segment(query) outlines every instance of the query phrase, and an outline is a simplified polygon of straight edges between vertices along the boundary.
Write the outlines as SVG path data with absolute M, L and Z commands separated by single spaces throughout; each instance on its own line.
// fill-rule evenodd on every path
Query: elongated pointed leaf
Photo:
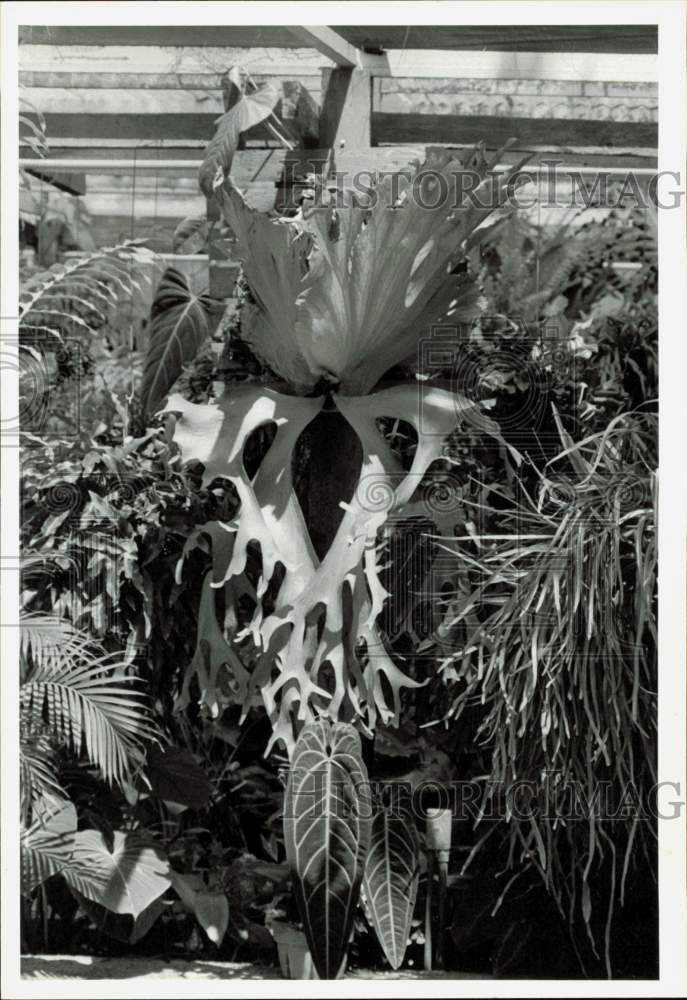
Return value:
M 419 843 L 412 815 L 407 812 L 380 807 L 375 814 L 372 824 L 370 846 L 364 874 L 364 888 L 372 915 L 375 932 L 389 962 L 394 971 L 401 966 L 406 949 L 417 892 L 419 876 Z
M 359 736 L 351 725 L 320 720 L 304 727 L 296 745 L 287 785 L 284 819 L 284 836 L 287 858 L 292 874 L 297 902 L 314 962 L 320 978 L 335 978 L 340 970 L 346 952 L 360 890 L 369 841 L 371 808 L 366 768 L 362 760 Z
M 74 837 L 77 825 L 76 811 L 72 803 L 67 800 L 45 799 L 43 808 L 36 808 L 36 818 L 30 827 L 22 831 L 20 837 L 21 859 L 21 876 L 22 892 L 27 895 L 48 878 L 60 872 L 69 864 L 74 848 Z
M 85 897 L 116 913 L 133 915 L 135 919 L 171 885 L 168 862 L 161 852 L 134 833 L 115 832 L 112 853 L 108 848 L 101 832 L 87 829 L 76 834 L 74 838 L 74 849 L 69 865 L 63 873 L 68 883 Z
M 195 897 L 194 911 L 198 921 L 210 940 L 219 947 L 227 930 L 229 919 L 229 904 L 226 896 L 222 893 L 198 892 Z
M 144 368 L 141 390 L 141 403 L 144 414 L 152 414 L 164 399 L 168 391 L 182 372 L 183 366 L 193 359 L 210 331 L 209 318 L 211 304 L 206 294 L 195 295 L 189 288 L 185 278 L 175 268 L 168 268 L 163 275 L 155 296 L 151 312 L 150 338 Z

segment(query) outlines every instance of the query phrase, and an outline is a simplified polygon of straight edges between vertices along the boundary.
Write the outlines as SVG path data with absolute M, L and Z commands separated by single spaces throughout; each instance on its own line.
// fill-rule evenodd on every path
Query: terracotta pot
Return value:
M 275 921 L 270 924 L 270 929 L 277 946 L 281 971 L 284 978 L 297 979 L 318 979 L 309 950 L 304 932 L 288 924 Z

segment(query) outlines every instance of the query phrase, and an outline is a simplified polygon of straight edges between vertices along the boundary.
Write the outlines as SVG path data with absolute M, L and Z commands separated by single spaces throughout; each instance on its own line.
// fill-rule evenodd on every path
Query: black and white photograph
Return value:
M 686 21 L 683 3 L 483 3 L 6 3 L 2 12 L 2 518 L 2 997 L 354 997 L 684 996 L 687 991 L 685 811 L 685 247 Z

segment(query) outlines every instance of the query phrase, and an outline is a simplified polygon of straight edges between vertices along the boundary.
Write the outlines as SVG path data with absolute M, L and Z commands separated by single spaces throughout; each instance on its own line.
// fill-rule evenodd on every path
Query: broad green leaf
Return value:
M 199 923 L 211 941 L 219 947 L 227 930 L 229 919 L 229 906 L 227 898 L 223 893 L 213 893 L 204 891 L 196 893 L 194 904 L 194 912 Z
M 102 833 L 94 830 L 79 831 L 74 837 L 74 849 L 69 865 L 63 873 L 69 885 L 86 897 L 115 913 L 132 915 L 135 919 L 171 885 L 168 862 L 159 849 L 152 846 L 138 834 L 115 831 L 112 853 L 108 848 Z
M 364 889 L 372 915 L 375 932 L 391 966 L 395 970 L 401 966 L 407 945 L 419 881 L 419 844 L 413 817 L 410 813 L 380 806 L 375 813 L 372 824 L 370 846 L 364 873 Z
M 204 890 L 205 886 L 201 876 L 193 873 L 182 874 L 170 869 L 169 874 L 172 886 L 179 896 L 184 905 L 190 912 L 194 911 L 196 894 Z
M 199 183 L 201 190 L 207 198 L 212 198 L 216 190 L 229 174 L 234 154 L 238 148 L 240 135 L 270 116 L 277 101 L 277 92 L 270 86 L 264 86 L 251 93 L 247 93 L 244 75 L 240 67 L 232 67 L 226 77 L 230 93 L 226 94 L 232 103 L 228 110 L 218 118 L 216 132 L 207 147 L 204 159 L 199 171 Z
M 358 899 L 369 842 L 371 807 L 367 773 L 361 755 L 360 738 L 351 725 L 320 720 L 304 727 L 297 742 L 289 772 L 284 809 L 284 837 L 287 859 L 291 870 L 297 902 L 314 962 L 320 978 L 336 978 L 341 968 L 347 949 Z
M 211 304 L 206 294 L 195 295 L 190 289 L 183 275 L 170 266 L 163 274 L 152 305 L 148 344 L 141 388 L 141 404 L 144 414 L 150 415 L 154 413 L 182 371 L 184 365 L 192 361 L 210 331 L 209 318 Z
M 46 797 L 43 801 L 42 808 L 38 806 L 34 810 L 36 817 L 30 827 L 21 831 L 20 839 L 22 892 L 26 895 L 48 878 L 64 870 L 71 860 L 74 848 L 77 819 L 75 808 L 70 801 Z

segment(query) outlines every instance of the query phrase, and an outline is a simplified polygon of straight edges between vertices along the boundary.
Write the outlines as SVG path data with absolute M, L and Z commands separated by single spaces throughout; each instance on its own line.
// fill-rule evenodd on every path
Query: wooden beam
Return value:
M 222 47 L 215 34 L 213 46 L 197 46 L 185 44 L 186 34 L 180 33 L 173 44 L 168 46 L 107 44 L 103 45 L 71 45 L 59 46 L 23 44 L 19 46 L 18 60 L 20 72 L 56 70 L 65 73 L 89 73 L 170 74 L 182 80 L 185 74 L 222 74 L 232 65 L 248 64 L 252 75 L 286 76 L 319 74 L 322 66 L 332 64 L 321 53 L 309 48 L 288 49 L 271 47 L 243 48 L 239 45 Z
M 56 69 L 47 71 L 27 70 L 19 71 L 19 84 L 23 89 L 36 88 L 44 92 L 38 96 L 42 99 L 47 89 L 92 90 L 120 90 L 154 91 L 159 90 L 220 92 L 222 72 L 114 72 L 96 69 L 86 72 L 64 71 Z M 251 67 L 251 78 L 258 84 L 267 83 L 279 87 L 285 81 L 295 78 L 313 94 L 319 94 L 321 81 L 321 68 L 308 68 L 304 72 L 295 64 L 289 73 L 255 73 Z
M 164 185 L 166 175 L 178 175 L 194 179 L 202 157 L 201 148 L 161 150 L 157 159 L 155 149 L 128 147 L 117 149 L 111 147 L 86 150 L 88 158 L 76 156 L 73 147 L 51 150 L 47 163 L 39 162 L 51 170 L 59 169 L 59 159 L 66 159 L 65 172 L 82 171 L 90 178 L 101 176 L 133 177 L 134 171 L 141 186 L 154 185 L 157 174 Z M 231 176 L 242 188 L 259 183 L 279 184 L 285 175 L 292 180 L 303 179 L 310 173 L 320 173 L 330 157 L 330 149 L 253 149 L 238 150 L 233 160 Z M 515 146 L 504 152 L 499 160 L 503 165 L 517 163 L 527 152 L 532 155 L 530 166 L 554 159 L 563 164 L 562 168 L 621 171 L 633 169 L 657 170 L 656 150 L 636 148 L 589 148 L 565 149 L 545 144 L 538 147 Z M 425 147 L 416 143 L 341 150 L 337 154 L 337 168 L 351 173 L 365 171 L 401 169 L 424 155 Z M 36 155 L 28 151 L 21 159 L 22 165 L 30 167 Z M 497 147 L 487 144 L 488 153 L 497 153 Z M 466 148 L 454 143 L 448 148 Z M 167 159 L 168 151 L 176 159 Z
M 517 118 L 471 115 L 467 116 L 389 113 L 373 112 L 372 117 L 372 144 L 415 142 L 429 143 L 459 141 L 464 144 L 484 141 L 498 147 L 514 136 L 520 145 L 552 144 L 558 146 L 644 147 L 653 148 L 658 146 L 658 127 L 656 123 L 637 122 L 597 121 L 582 119 L 553 119 Z
M 392 50 L 385 53 L 387 68 L 384 73 L 372 68 L 373 75 L 396 77 L 455 78 L 472 79 L 582 81 L 607 83 L 618 82 L 656 82 L 658 78 L 658 62 L 655 54 L 629 54 L 582 52 L 576 53 L 536 52 L 528 51 L 511 53 L 493 50 L 483 52 L 420 50 Z
M 427 25 L 422 24 L 409 26 L 384 25 L 336 26 L 336 31 L 352 45 L 360 48 L 383 49 L 424 49 L 475 50 L 490 49 L 508 51 L 658 53 L 657 25 L 496 25 L 470 26 L 458 24 Z
M 118 114 L 73 112 L 67 113 L 48 113 L 45 117 L 49 142 L 59 145 L 62 138 L 85 138 L 91 140 L 118 138 L 125 140 L 210 140 L 215 131 L 216 113 L 122 113 Z M 267 140 L 272 138 L 272 133 L 263 123 L 245 133 L 247 139 Z M 35 117 L 30 114 L 26 117 Z
M 386 69 L 386 60 L 383 56 L 364 53 L 360 48 L 350 43 L 339 33 L 338 29 L 322 26 L 294 26 L 290 29 L 295 40 L 300 44 L 314 48 L 341 67 L 355 68 L 373 70 L 384 75 Z
M 46 78 L 52 73 L 84 75 L 91 78 L 87 86 L 99 86 L 93 80 L 102 77 L 104 87 L 120 73 L 134 78 L 164 76 L 175 87 L 194 86 L 193 77 L 221 75 L 231 64 L 248 64 L 254 78 L 262 77 L 318 75 L 323 65 L 332 65 L 328 57 L 311 48 L 286 49 L 268 48 L 252 51 L 240 48 L 204 47 L 181 45 L 156 48 L 148 46 L 68 46 L 56 48 L 45 45 L 22 45 L 19 49 L 20 79 L 27 85 L 45 85 L 41 83 L 30 84 L 24 74 L 37 73 Z M 382 57 L 360 53 L 360 67 L 368 68 L 373 75 L 398 77 L 559 80 L 603 82 L 655 82 L 657 78 L 657 56 L 652 53 L 602 53 L 591 51 L 567 53 L 525 50 L 514 52 L 489 49 L 483 51 L 432 49 L 399 49 L 388 50 Z M 126 85 L 115 81 L 110 86 Z
M 349 148 L 367 147 L 371 145 L 371 127 L 372 105 L 371 77 L 369 71 L 347 67 L 323 70 L 322 105 L 320 116 L 320 146 L 338 149 L 343 143 Z
M 19 44 L 36 44 L 56 46 L 79 45 L 112 46 L 173 46 L 181 44 L 192 46 L 209 47 L 225 46 L 232 47 L 272 47 L 285 48 L 297 46 L 289 27 L 261 25 L 256 26 L 240 25 L 185 25 L 124 26 L 120 25 L 64 26 L 52 26 L 36 25 L 19 27 Z

